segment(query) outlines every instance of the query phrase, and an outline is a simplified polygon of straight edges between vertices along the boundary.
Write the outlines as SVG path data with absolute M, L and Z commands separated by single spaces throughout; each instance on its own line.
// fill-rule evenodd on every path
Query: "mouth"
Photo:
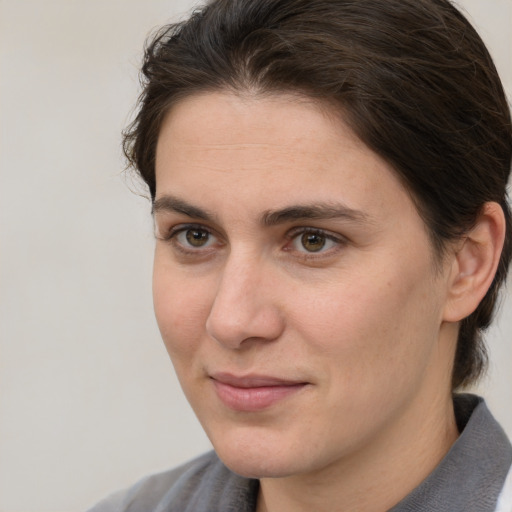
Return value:
M 214 386 L 217 396 L 225 406 L 233 410 L 241 412 L 255 412 L 264 410 L 302 391 L 309 383 L 304 381 L 288 380 L 270 376 L 258 375 L 237 376 L 226 373 L 217 373 L 210 376 Z

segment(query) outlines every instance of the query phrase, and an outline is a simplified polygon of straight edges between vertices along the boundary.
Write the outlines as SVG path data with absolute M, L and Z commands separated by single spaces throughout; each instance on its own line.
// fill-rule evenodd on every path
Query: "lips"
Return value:
M 210 376 L 212 380 L 217 395 L 223 404 L 232 410 L 243 412 L 255 412 L 264 410 L 296 394 L 305 388 L 308 384 L 307 382 L 282 379 L 269 376 L 258 375 L 238 376 L 226 373 L 218 373 Z

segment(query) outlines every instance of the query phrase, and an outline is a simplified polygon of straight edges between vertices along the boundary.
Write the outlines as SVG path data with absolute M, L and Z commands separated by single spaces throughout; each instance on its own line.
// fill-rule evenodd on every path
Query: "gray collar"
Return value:
M 388 512 L 492 512 L 496 509 L 497 500 L 512 462 L 512 447 L 506 435 L 489 411 L 482 399 L 473 395 L 455 395 L 454 400 L 455 413 L 461 435 L 435 470 L 411 493 Z

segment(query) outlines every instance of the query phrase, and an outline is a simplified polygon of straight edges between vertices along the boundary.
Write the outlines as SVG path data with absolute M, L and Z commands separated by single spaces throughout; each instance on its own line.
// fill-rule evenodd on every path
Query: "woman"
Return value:
M 486 363 L 481 331 L 490 324 L 498 291 L 505 278 L 512 253 L 511 218 L 506 196 L 512 149 L 510 112 L 492 60 L 474 29 L 447 0 L 215 0 L 181 24 L 165 27 L 148 47 L 143 68 L 145 84 L 136 119 L 125 135 L 125 154 L 147 184 L 152 197 L 156 239 L 153 289 L 156 315 L 163 338 L 184 391 L 216 451 L 172 471 L 149 478 L 98 505 L 92 510 L 239 511 L 479 511 L 510 510 L 512 446 L 479 397 L 454 393 L 477 380 Z

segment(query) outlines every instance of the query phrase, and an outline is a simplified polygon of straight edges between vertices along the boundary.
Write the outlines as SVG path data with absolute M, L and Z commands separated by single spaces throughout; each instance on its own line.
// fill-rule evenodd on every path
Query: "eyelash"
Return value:
M 318 259 L 329 255 L 346 245 L 347 241 L 344 237 L 319 228 L 305 227 L 296 227 L 287 232 L 286 237 L 287 242 L 283 248 L 284 251 L 290 252 L 294 250 L 289 245 L 299 239 L 299 237 L 306 235 L 316 235 L 322 237 L 328 242 L 332 242 L 335 246 L 325 250 L 321 247 L 319 252 L 295 249 L 295 252 L 299 254 L 301 259 Z M 205 248 L 198 247 L 194 248 L 185 245 L 177 241 L 177 237 L 181 234 L 187 233 L 189 231 L 195 230 L 203 232 L 218 239 L 219 237 L 213 233 L 211 229 L 199 224 L 182 224 L 171 228 L 166 235 L 160 238 L 162 241 L 170 243 L 175 248 L 185 255 L 198 256 L 208 254 L 209 246 Z

